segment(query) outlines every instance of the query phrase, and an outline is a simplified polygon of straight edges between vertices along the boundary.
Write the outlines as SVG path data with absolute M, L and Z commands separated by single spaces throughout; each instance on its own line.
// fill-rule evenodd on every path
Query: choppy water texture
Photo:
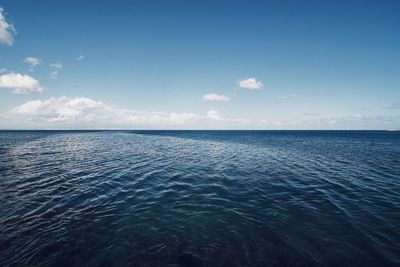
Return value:
M 175 131 L 27 132 L 2 131 L 0 135 L 0 266 L 238 266 L 400 266 L 400 132 L 283 132 Z

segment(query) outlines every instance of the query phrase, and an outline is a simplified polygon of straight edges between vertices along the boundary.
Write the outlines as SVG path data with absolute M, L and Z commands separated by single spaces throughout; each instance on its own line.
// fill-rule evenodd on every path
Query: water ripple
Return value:
M 14 132 L 2 131 L 0 137 L 0 266 L 315 266 L 400 266 L 400 135 L 395 132 L 210 132 L 205 131 L 71 132 Z

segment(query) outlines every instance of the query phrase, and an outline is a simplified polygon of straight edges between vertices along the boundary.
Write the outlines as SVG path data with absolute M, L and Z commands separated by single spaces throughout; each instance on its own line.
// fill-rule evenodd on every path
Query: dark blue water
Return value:
M 266 266 L 400 266 L 400 132 L 302 131 L 273 132 L 253 131 L 120 131 L 78 132 L 2 131 L 0 135 L 0 266 Z

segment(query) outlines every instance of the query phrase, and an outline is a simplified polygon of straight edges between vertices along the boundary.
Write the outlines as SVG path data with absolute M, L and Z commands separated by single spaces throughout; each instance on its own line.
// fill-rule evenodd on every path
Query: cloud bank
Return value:
M 13 89 L 12 93 L 19 94 L 41 93 L 44 89 L 40 84 L 40 82 L 34 78 L 30 76 L 25 74 L 25 75 L 17 73 L 10 73 L 8 74 L 0 75 L 0 88 Z
M 253 78 L 246 79 L 238 82 L 239 87 L 242 88 L 252 90 L 258 90 L 262 89 L 263 85 L 264 84 L 260 81 L 257 81 L 255 77 L 251 77 Z
M 14 26 L 7 21 L 4 15 L 4 10 L 1 6 L 0 9 L 0 42 L 2 43 L 10 46 L 13 45 L 14 41 L 14 35 L 16 32 Z
M 89 128 L 94 129 L 160 129 L 183 128 L 216 128 L 222 120 L 217 110 L 209 110 L 206 115 L 201 115 L 190 113 L 185 113 L 145 111 L 128 110 L 124 109 L 114 108 L 99 101 L 84 97 L 74 98 L 64 96 L 57 98 L 53 97 L 46 100 L 37 100 L 29 101 L 12 109 L 7 115 L 10 120 L 17 121 L 21 124 L 28 125 L 34 125 L 35 128 L 44 129 L 50 129 L 54 128 L 61 129 L 85 129 Z M 231 120 L 225 120 L 226 123 Z
M 103 102 L 84 97 L 72 98 L 64 96 L 57 98 L 53 97 L 45 100 L 37 100 L 29 101 L 12 109 L 8 113 L 0 114 L 0 128 L 5 129 L 217 129 L 254 129 L 259 130 L 280 129 L 394 129 L 396 125 L 400 125 L 400 116 L 369 116 L 355 115 L 344 117 L 336 117 L 310 116 L 302 115 L 295 118 L 278 120 L 262 119 L 225 118 L 216 110 L 210 110 L 204 114 L 146 111 L 131 110 L 112 107 Z

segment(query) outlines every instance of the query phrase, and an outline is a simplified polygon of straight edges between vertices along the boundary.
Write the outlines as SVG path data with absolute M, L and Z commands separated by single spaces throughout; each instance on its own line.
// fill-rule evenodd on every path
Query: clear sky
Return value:
M 194 1 L 44 1 L 0 0 L 0 129 L 7 129 L 214 129 L 400 129 L 400 1 Z

